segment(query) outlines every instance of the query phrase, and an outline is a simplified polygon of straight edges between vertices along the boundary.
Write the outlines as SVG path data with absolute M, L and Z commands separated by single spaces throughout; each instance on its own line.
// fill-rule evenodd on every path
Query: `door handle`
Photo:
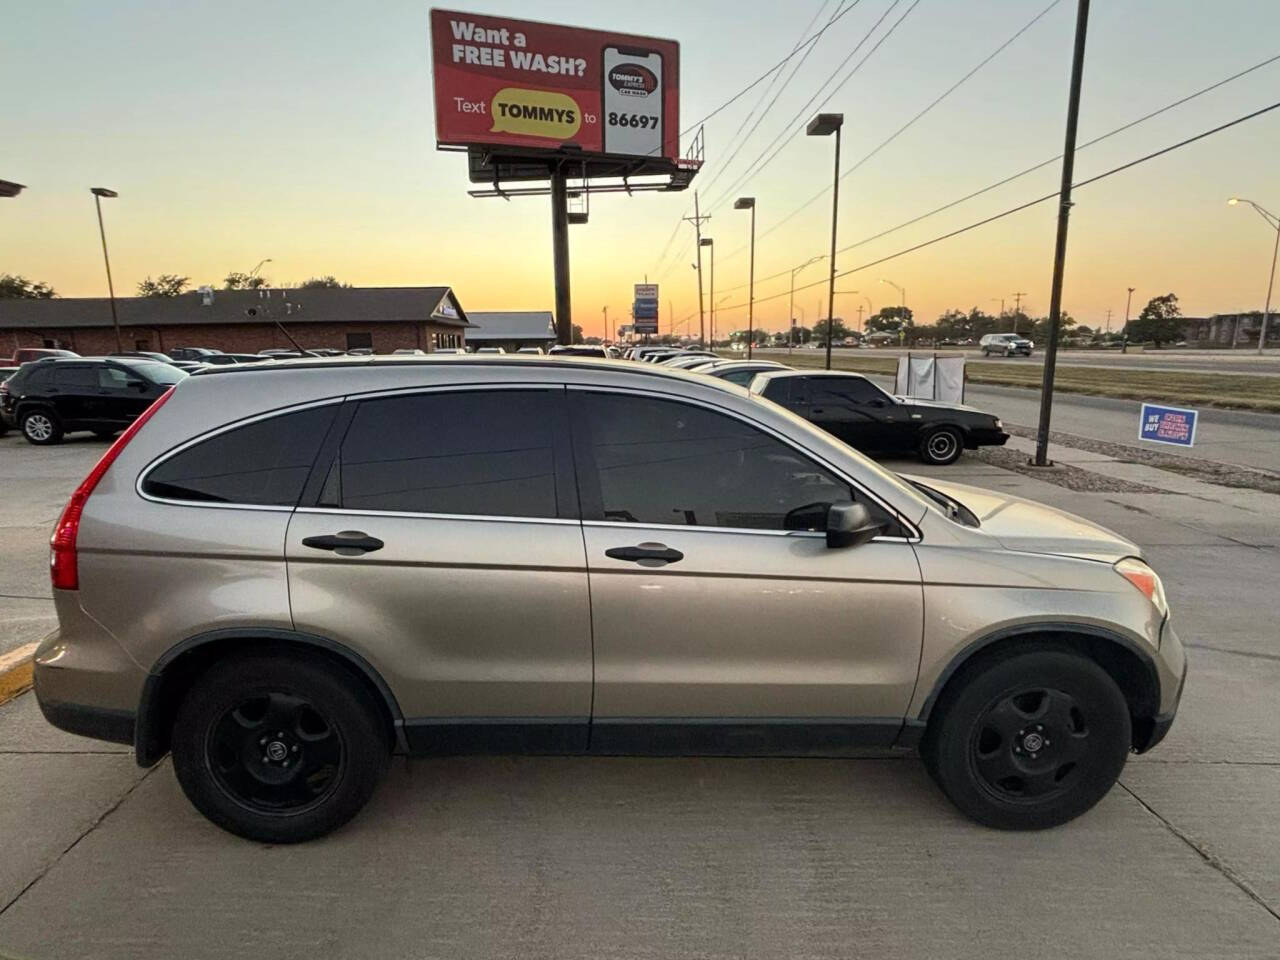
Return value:
M 334 551 L 341 556 L 355 556 L 381 549 L 385 545 L 383 541 L 359 531 L 343 531 L 337 534 L 307 537 L 302 540 L 303 546 L 317 549 Z
M 811 412 L 817 414 L 821 414 L 825 412 L 825 408 L 811 408 Z
M 645 566 L 657 566 L 680 561 L 685 556 L 682 552 L 668 547 L 660 543 L 644 543 L 634 546 L 609 548 L 605 552 L 606 556 L 615 559 L 640 563 Z

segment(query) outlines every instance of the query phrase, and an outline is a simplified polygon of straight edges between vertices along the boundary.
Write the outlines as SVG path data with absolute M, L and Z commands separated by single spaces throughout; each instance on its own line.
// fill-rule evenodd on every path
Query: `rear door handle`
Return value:
M 303 545 L 310 548 L 333 551 L 342 556 L 355 556 L 381 549 L 385 545 L 383 541 L 359 531 L 343 531 L 337 534 L 307 537 L 302 540 Z
M 680 561 L 685 557 L 683 553 L 660 543 L 647 542 L 634 546 L 617 547 L 608 549 L 604 553 L 610 558 L 638 563 L 644 566 L 659 566 Z

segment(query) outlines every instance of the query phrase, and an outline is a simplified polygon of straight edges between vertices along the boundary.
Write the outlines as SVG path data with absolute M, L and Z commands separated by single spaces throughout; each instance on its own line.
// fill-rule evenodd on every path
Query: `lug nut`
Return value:
M 1038 755 L 1037 753 L 1031 753 L 1030 755 L 1031 759 L 1037 759 Z
M 268 740 L 264 737 L 260 738 L 259 742 L 260 746 L 265 746 Z

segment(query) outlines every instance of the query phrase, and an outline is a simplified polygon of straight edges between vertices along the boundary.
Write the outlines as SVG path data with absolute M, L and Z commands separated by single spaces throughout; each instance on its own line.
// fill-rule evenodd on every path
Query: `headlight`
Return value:
M 1130 557 L 1118 561 L 1114 566 L 1115 570 L 1148 598 L 1162 617 L 1168 617 L 1169 610 L 1161 579 L 1151 567 L 1140 559 Z
M 1003 425 L 1001 420 L 998 418 L 994 418 L 994 428 L 998 430 L 1002 429 Z

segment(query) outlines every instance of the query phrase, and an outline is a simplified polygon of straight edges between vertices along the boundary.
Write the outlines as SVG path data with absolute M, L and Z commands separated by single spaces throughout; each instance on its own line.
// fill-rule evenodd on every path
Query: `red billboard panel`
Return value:
M 632 157 L 664 157 L 674 161 L 679 157 L 678 77 L 680 47 L 674 41 L 451 11 L 431 10 L 431 23 L 437 143 L 450 146 L 495 145 L 556 152 L 569 145 L 587 154 Z

